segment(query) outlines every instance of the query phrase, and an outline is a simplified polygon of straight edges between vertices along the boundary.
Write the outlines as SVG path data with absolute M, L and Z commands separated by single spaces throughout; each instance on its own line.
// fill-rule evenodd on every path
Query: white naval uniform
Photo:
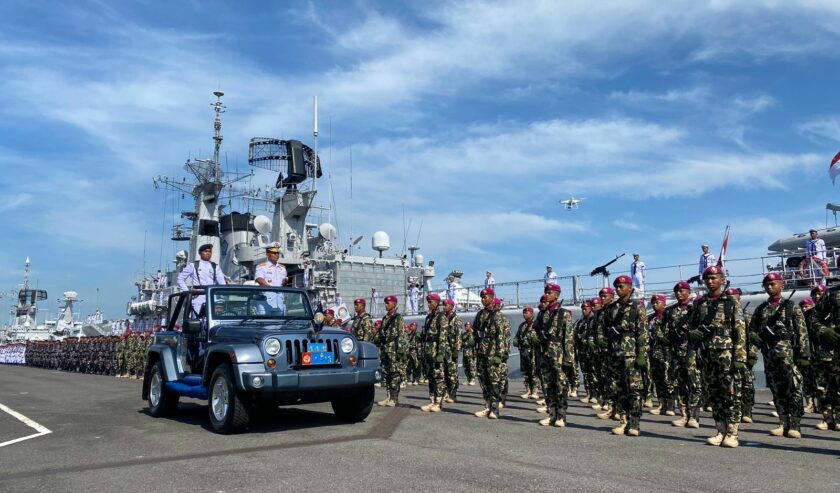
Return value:
M 701 255 L 698 266 L 699 273 L 701 277 L 706 268 L 716 265 L 716 258 L 714 254 L 710 253 L 705 253 Z
M 634 261 L 631 265 L 631 276 L 634 288 L 638 290 L 643 297 L 645 290 L 646 274 L 646 267 L 644 261 Z
M 552 270 L 552 272 L 546 272 L 545 276 L 544 277 L 544 284 L 547 285 L 553 284 L 557 284 L 558 276 L 556 272 Z
M 418 307 L 419 289 L 415 286 L 410 289 L 409 297 L 409 301 L 410 311 L 411 315 L 416 315 L 418 311 Z
M 273 264 L 269 261 L 265 261 L 257 266 L 255 274 L 255 279 L 263 279 L 270 287 L 282 287 L 287 277 L 287 271 L 285 266 L 279 263 Z M 285 315 L 285 297 L 284 293 L 275 292 L 266 294 L 267 298 L 265 302 L 257 306 L 257 313 L 261 315 L 270 314 Z
M 214 271 L 213 264 L 209 261 L 199 260 L 197 273 L 195 267 L 195 262 L 187 264 L 179 274 L 177 283 L 181 292 L 190 290 L 186 282 L 189 280 L 191 286 L 195 287 L 217 285 L 227 285 L 224 275 L 220 266 L 216 265 L 214 277 Z M 206 295 L 199 295 L 194 298 L 192 302 L 193 308 L 196 313 L 200 313 L 201 308 L 206 302 Z
M 379 302 L 380 296 L 378 290 L 377 292 L 373 292 L 371 298 L 371 315 L 374 316 L 378 316 L 379 312 Z

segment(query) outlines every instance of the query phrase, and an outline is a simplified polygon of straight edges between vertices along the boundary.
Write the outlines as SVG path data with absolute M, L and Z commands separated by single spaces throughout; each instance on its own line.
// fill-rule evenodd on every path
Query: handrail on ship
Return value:
M 785 279 L 785 290 L 797 287 L 812 286 L 824 278 L 820 272 L 816 272 L 813 263 L 806 268 L 804 277 L 800 272 L 799 266 L 788 266 L 789 258 L 801 259 L 805 257 L 804 251 L 744 258 L 726 259 L 725 263 L 731 287 L 741 288 L 744 293 L 753 293 L 762 292 L 761 283 L 767 272 L 781 272 Z M 671 298 L 673 285 L 680 280 L 687 280 L 699 274 L 697 262 L 664 266 L 648 267 L 644 295 L 645 299 L 656 293 Z M 503 299 L 505 308 L 516 308 L 536 305 L 543 292 L 544 280 L 540 278 L 495 283 L 496 297 Z M 566 304 L 578 304 L 584 300 L 595 296 L 603 286 L 603 276 L 592 277 L 587 274 L 557 276 L 563 293 L 560 297 L 566 300 Z M 485 284 L 457 287 L 455 295 L 459 310 L 467 310 L 477 308 L 473 302 L 465 304 L 460 300 L 476 299 Z M 835 280 L 840 277 L 840 268 L 837 261 L 840 256 L 840 248 L 833 248 L 828 251 L 825 259 L 829 274 L 825 278 Z M 445 292 L 448 286 L 445 282 L 434 292 Z M 695 283 L 696 290 L 701 292 L 705 291 L 701 283 Z M 626 273 L 615 269 L 613 276 Z M 641 293 L 636 294 L 641 299 Z

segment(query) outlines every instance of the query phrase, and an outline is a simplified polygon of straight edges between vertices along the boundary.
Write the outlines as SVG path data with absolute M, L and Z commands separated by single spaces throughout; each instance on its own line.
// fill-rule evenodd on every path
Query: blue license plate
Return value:
M 333 353 L 323 352 L 318 353 L 312 353 L 312 365 L 327 365 L 334 364 L 334 357 Z
M 326 343 L 309 343 L 307 347 L 307 351 L 313 353 L 326 353 L 327 351 Z

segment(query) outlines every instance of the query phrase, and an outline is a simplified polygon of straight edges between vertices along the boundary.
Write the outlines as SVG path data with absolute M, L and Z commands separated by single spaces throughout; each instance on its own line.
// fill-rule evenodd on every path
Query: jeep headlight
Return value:
M 347 353 L 351 353 L 355 347 L 355 343 L 353 339 L 348 337 L 346 337 L 341 340 L 340 345 L 342 352 Z
M 264 347 L 267 353 L 271 356 L 276 356 L 281 350 L 281 343 L 278 339 L 274 338 L 270 338 L 265 341 Z

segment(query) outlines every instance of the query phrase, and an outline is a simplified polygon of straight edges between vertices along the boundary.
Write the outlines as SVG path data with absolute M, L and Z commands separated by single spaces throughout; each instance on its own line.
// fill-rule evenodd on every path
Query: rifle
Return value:
M 788 297 L 784 301 L 784 306 L 780 306 L 778 311 L 774 314 L 772 319 L 768 319 L 762 328 L 762 332 L 770 336 L 766 339 L 769 341 L 777 341 L 781 339 L 770 327 L 772 325 L 776 325 L 781 317 L 781 311 L 790 301 L 792 297 L 798 289 L 794 289 Z
M 597 267 L 590 272 L 590 276 L 594 277 L 599 274 L 603 275 L 604 277 L 608 277 L 610 273 L 607 269 L 607 267 L 614 263 L 619 259 L 626 255 L 623 253 L 611 260 L 602 265 Z

